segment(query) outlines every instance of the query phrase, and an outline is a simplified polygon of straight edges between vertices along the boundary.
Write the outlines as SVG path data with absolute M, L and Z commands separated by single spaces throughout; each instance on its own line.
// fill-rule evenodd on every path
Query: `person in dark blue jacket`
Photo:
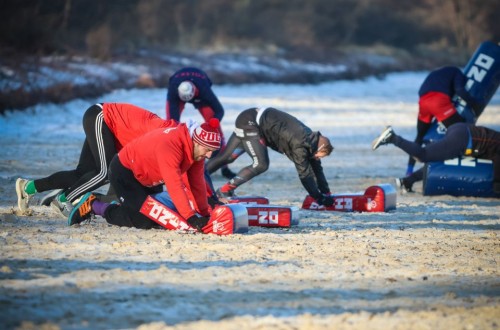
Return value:
M 191 103 L 200 113 L 207 123 L 212 118 L 216 118 L 221 122 L 224 115 L 224 108 L 215 94 L 212 89 L 212 82 L 206 73 L 200 69 L 192 67 L 185 67 L 174 73 L 169 79 L 169 83 L 167 95 L 166 110 L 166 118 L 175 120 L 179 122 L 186 103 Z M 236 175 L 226 165 L 221 171 L 223 176 L 230 179 Z M 225 141 L 222 129 L 219 125 L 219 130 L 222 140 L 221 152 L 225 147 Z
M 450 66 L 446 66 L 435 70 L 430 73 L 423 82 L 418 92 L 419 98 L 419 108 L 417 124 L 417 134 L 414 142 L 421 145 L 425 136 L 434 120 L 439 122 L 446 128 L 458 122 L 465 122 L 465 119 L 457 111 L 452 99 L 456 96 L 460 97 L 470 105 L 472 109 L 477 108 L 479 105 L 475 98 L 470 95 L 466 89 L 467 78 L 458 67 Z M 409 157 L 406 175 L 406 177 L 397 179 L 397 183 L 403 191 L 412 191 L 412 187 L 414 183 L 423 179 L 423 168 L 413 173 L 413 169 L 416 161 L 413 157 Z

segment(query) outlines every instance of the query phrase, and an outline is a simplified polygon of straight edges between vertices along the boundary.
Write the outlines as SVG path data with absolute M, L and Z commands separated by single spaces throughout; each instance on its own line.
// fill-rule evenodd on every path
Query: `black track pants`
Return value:
M 108 182 L 108 167 L 111 160 L 116 153 L 115 141 L 114 136 L 108 127 L 105 123 L 103 118 L 102 105 L 97 104 L 90 107 L 85 113 L 83 117 L 83 127 L 86 137 L 82 149 L 77 167 L 73 170 L 57 172 L 45 178 L 34 180 L 35 186 L 38 192 L 41 192 L 56 189 L 63 189 L 66 195 L 66 199 L 71 202 L 87 192 L 95 190 Z
M 429 144 L 424 147 L 414 142 L 409 141 L 397 135 L 394 136 L 393 144 L 400 148 L 411 156 L 415 157 L 422 162 L 427 162 L 442 161 L 455 158 L 463 155 L 469 141 L 469 133 L 466 125 L 455 124 L 449 127 L 445 136 L 440 140 Z
M 162 191 L 162 185 L 150 188 L 144 186 L 138 182 L 134 176 L 132 171 L 124 167 L 121 163 L 117 154 L 111 162 L 109 170 L 109 176 L 111 184 L 115 191 L 121 204 L 119 205 L 110 205 L 106 210 L 104 216 L 107 222 L 114 225 L 129 227 L 134 227 L 144 229 L 156 228 L 158 225 L 140 212 L 141 207 L 148 196 Z

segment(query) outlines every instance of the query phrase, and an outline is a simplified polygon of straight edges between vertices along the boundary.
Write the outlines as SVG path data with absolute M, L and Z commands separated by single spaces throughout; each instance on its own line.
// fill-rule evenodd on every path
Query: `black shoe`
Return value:
M 227 167 L 223 168 L 221 170 L 222 177 L 223 176 L 229 180 L 235 177 L 236 175 L 237 174 L 233 172 Z
M 403 193 L 409 192 L 413 192 L 412 187 L 412 185 L 411 185 L 404 180 L 404 178 L 396 178 L 395 180 L 397 188 Z

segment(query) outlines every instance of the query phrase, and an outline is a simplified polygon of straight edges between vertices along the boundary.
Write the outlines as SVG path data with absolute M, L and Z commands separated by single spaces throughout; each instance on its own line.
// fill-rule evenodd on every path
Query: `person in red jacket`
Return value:
M 114 155 L 130 142 L 148 132 L 158 128 L 164 128 L 176 126 L 178 122 L 174 120 L 165 120 L 151 112 L 131 104 L 119 103 L 99 103 L 88 108 L 83 117 L 83 127 L 86 137 L 82 148 L 78 165 L 74 170 L 56 172 L 47 177 L 33 180 L 18 178 L 16 182 L 16 190 L 18 198 L 18 208 L 23 212 L 29 208 L 29 201 L 35 193 L 58 189 L 62 189 L 52 201 L 51 206 L 57 209 L 67 218 L 73 207 L 73 202 L 86 193 L 102 186 L 108 182 L 108 167 Z
M 100 201 L 93 193 L 87 193 L 75 207 L 68 218 L 68 225 L 77 224 L 96 215 L 104 217 L 108 223 L 120 226 L 150 229 L 158 225 L 140 212 L 141 207 L 145 203 L 148 196 L 162 191 L 164 186 L 174 205 L 174 211 L 178 212 L 192 226 L 200 230 L 208 223 L 210 212 L 206 191 L 206 184 L 204 176 L 204 167 L 205 159 L 210 158 L 214 152 L 220 148 L 221 142 L 221 137 L 217 128 L 219 124 L 218 120 L 214 118 L 200 126 L 194 122 L 182 123 L 175 127 L 155 130 L 135 140 L 124 147 L 112 160 L 110 166 L 110 182 L 118 197 L 120 204 L 111 204 Z
M 224 108 L 212 89 L 212 81 L 204 71 L 200 69 L 192 67 L 185 67 L 175 72 L 169 79 L 169 83 L 167 95 L 166 110 L 166 118 L 175 120 L 180 122 L 180 117 L 184 110 L 186 103 L 191 103 L 199 112 L 206 123 L 212 118 L 216 118 L 221 122 L 224 115 Z M 236 175 L 226 165 L 221 168 L 221 173 L 225 178 L 231 179 Z M 221 151 L 223 151 L 226 145 L 224 135 L 221 127 L 219 125 L 219 130 L 222 138 Z M 214 157 L 218 154 L 215 151 Z

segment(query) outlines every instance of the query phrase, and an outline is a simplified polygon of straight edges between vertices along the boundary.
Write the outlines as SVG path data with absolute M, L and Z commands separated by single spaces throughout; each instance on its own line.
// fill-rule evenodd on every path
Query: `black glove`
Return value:
M 203 227 L 206 226 L 209 220 L 209 217 L 200 217 L 196 215 L 193 215 L 187 219 L 188 224 L 195 228 L 199 231 L 201 232 Z
M 321 197 L 316 199 L 319 204 L 325 206 L 332 206 L 334 202 L 334 200 L 332 196 L 328 196 L 322 195 Z
M 212 209 L 216 207 L 216 206 L 223 205 L 225 204 L 223 203 L 215 197 L 214 196 L 210 196 L 209 198 L 208 196 L 208 203 L 212 208 Z

